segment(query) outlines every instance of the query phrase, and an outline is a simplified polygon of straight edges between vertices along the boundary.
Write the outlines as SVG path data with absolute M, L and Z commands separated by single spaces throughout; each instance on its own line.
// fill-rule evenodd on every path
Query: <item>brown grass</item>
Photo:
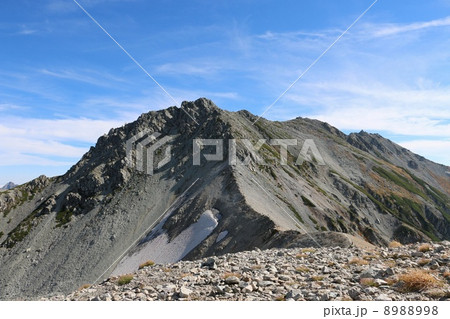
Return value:
M 395 241 L 391 241 L 388 246 L 390 248 L 396 248 L 404 246 L 399 242 L 394 240 Z
M 370 286 L 375 287 L 379 286 L 375 283 L 375 279 L 373 278 L 363 278 L 360 280 L 360 284 L 366 286 Z
M 408 272 L 403 274 L 399 276 L 399 281 L 404 282 L 404 292 L 419 292 L 423 290 L 431 288 L 440 286 L 442 283 L 432 275 L 428 272 L 424 270 L 413 269 Z
M 369 261 L 373 259 L 377 259 L 379 257 L 375 255 L 364 255 L 362 258 L 365 260 Z
M 394 260 L 388 260 L 384 261 L 384 264 L 387 266 L 392 268 L 396 266 L 396 261 Z
M 352 258 L 348 263 L 350 264 L 363 265 L 368 265 L 369 263 L 370 262 L 361 258 L 356 257 Z
M 118 278 L 117 284 L 120 286 L 125 285 L 131 282 L 134 277 L 132 274 L 126 274 L 128 275 L 123 275 Z
M 303 248 L 302 251 L 304 253 L 308 253 L 306 252 L 313 253 L 317 250 L 313 248 Z
M 149 260 L 144 263 L 140 265 L 139 264 L 139 269 L 144 269 L 142 268 L 150 267 L 155 265 L 155 262 L 151 260 Z
M 324 278 L 324 276 L 313 276 L 310 278 L 314 281 L 322 281 Z
M 223 276 L 224 279 L 226 279 L 226 278 L 234 276 L 238 278 L 241 278 L 241 275 L 237 273 L 225 273 Z
M 398 282 L 398 279 L 394 278 L 386 278 L 384 279 L 387 283 L 387 285 L 391 286 Z
M 310 272 L 310 269 L 304 266 L 301 266 L 296 268 L 296 272 L 300 273 L 309 272 Z
M 417 262 L 419 266 L 423 266 L 427 264 L 432 260 L 430 259 L 423 258 L 421 259 Z
M 426 252 L 430 251 L 432 246 L 430 244 L 426 243 L 424 244 L 423 244 L 418 247 L 418 251 L 422 252 Z
M 85 284 L 81 286 L 78 290 L 78 291 L 82 291 L 82 290 L 90 288 L 92 286 L 89 284 Z

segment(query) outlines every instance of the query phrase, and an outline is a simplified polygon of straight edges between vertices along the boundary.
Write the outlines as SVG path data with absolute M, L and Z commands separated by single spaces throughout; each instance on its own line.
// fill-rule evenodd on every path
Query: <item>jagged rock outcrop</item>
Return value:
M 326 123 L 302 118 L 284 122 L 273 122 L 257 118 L 247 111 L 229 112 L 220 109 L 207 99 L 200 99 L 194 102 L 183 102 L 182 107 L 143 114 L 134 122 L 112 130 L 105 135 L 65 175 L 50 179 L 43 177 L 0 194 L 0 299 L 16 299 L 45 295 L 51 293 L 68 293 L 83 284 L 102 280 L 112 273 L 117 274 L 134 270 L 145 260 L 153 259 L 157 262 L 173 262 L 180 259 L 189 260 L 258 248 L 293 247 L 310 244 L 310 232 L 342 232 L 379 245 L 385 245 L 393 239 L 406 243 L 421 240 L 436 240 L 449 239 L 449 177 L 445 173 L 449 168 L 424 159 L 379 136 L 362 132 L 348 136 Z M 146 144 L 145 150 L 166 138 L 166 143 L 155 150 L 152 176 L 136 168 L 146 168 L 151 160 L 134 145 L 127 155 L 127 140 Z M 334 243 L 333 236 L 319 236 L 314 240 L 324 246 Z M 224 155 L 211 159 L 222 146 Z M 207 140 L 222 139 L 211 146 Z M 283 147 L 283 140 L 288 140 L 287 152 Z M 286 151 L 286 162 L 281 160 Z

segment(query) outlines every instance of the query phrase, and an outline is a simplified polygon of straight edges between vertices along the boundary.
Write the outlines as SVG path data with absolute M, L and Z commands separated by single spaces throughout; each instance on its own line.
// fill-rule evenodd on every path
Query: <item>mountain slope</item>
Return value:
M 206 98 L 184 103 L 181 108 L 172 107 L 165 110 L 143 114 L 134 122 L 112 130 L 104 136 L 63 176 L 51 179 L 42 177 L 9 191 L 0 193 L 0 299 L 11 299 L 69 292 L 83 284 L 106 278 L 110 274 L 132 271 L 149 258 L 161 263 L 260 248 L 301 246 L 307 235 L 309 242 L 334 245 L 336 239 L 330 233 L 309 237 L 310 233 L 326 231 L 344 232 L 376 244 L 385 244 L 393 239 L 406 243 L 426 239 L 449 239 L 449 178 L 445 173 L 449 168 L 422 158 L 381 137 L 362 132 L 348 136 L 326 123 L 300 118 L 285 122 L 273 122 L 262 119 L 254 124 L 256 117 L 246 111 L 234 112 L 223 111 Z M 127 141 L 141 133 L 139 142 L 145 138 L 144 132 L 160 132 L 159 140 L 168 136 L 171 156 L 167 163 L 149 175 L 131 166 L 127 151 Z M 202 146 L 200 157 L 193 153 L 194 139 L 223 139 L 224 157 L 220 160 L 206 160 L 205 155 L 215 154 L 215 146 Z M 288 147 L 286 166 L 281 162 L 282 142 L 293 144 Z M 155 153 L 155 164 L 167 157 L 162 146 Z M 258 151 L 251 149 L 259 140 L 263 140 Z M 199 165 L 193 165 L 194 159 L 200 159 Z M 150 161 L 144 156 L 143 167 Z M 134 148 L 132 160 L 138 155 Z M 196 118 L 198 125 L 190 117 Z

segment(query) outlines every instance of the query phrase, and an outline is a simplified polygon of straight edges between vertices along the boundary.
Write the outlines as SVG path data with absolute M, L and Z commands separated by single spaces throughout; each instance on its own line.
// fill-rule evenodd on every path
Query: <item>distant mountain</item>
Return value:
M 12 189 L 17 186 L 17 185 L 12 182 L 8 182 L 8 183 L 4 185 L 4 186 L 0 188 L 0 190 L 8 190 Z
M 283 122 L 261 120 L 247 111 L 231 112 L 222 110 L 205 98 L 192 102 L 183 102 L 182 106 L 143 114 L 134 122 L 113 130 L 98 139 L 97 143 L 65 175 L 49 179 L 44 176 L 0 194 L 0 300 L 70 292 L 84 284 L 107 278 L 111 274 L 131 272 L 144 262 L 151 259 L 158 263 L 168 263 L 248 250 L 308 245 L 337 246 L 337 242 L 322 234 L 333 232 L 345 233 L 379 246 L 386 245 L 392 240 L 408 243 L 422 241 L 450 239 L 450 188 L 449 167 L 432 162 L 376 134 L 361 132 L 347 135 L 326 123 L 301 117 Z M 128 254 L 123 255 L 128 247 L 133 247 Z M 223 156 L 213 155 L 222 149 Z M 309 234 L 315 234 L 306 245 Z

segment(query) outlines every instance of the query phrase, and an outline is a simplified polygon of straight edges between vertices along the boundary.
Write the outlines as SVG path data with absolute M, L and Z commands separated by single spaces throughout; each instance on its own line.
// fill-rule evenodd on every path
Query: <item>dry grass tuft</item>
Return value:
M 364 255 L 362 258 L 365 260 L 369 261 L 373 259 L 377 259 L 379 257 L 375 255 Z
M 397 283 L 398 281 L 398 279 L 394 277 L 390 278 L 385 278 L 384 280 L 386 281 L 387 285 L 391 286 Z
M 376 287 L 379 285 L 375 283 L 375 279 L 373 278 L 363 278 L 360 280 L 360 284 L 364 286 L 369 286 Z
M 92 286 L 89 284 L 85 284 L 81 286 L 78 290 L 78 291 L 82 291 L 82 290 L 90 288 Z
M 140 265 L 139 264 L 139 269 L 144 269 L 142 268 L 150 267 L 155 265 L 155 262 L 151 260 L 149 260 L 144 263 Z
M 423 252 L 427 252 L 431 250 L 432 246 L 430 244 L 426 243 L 424 244 L 423 244 L 418 247 L 418 251 Z
M 369 263 L 370 262 L 366 260 L 361 258 L 355 257 L 353 258 L 348 262 L 349 264 L 364 265 L 368 265 Z
M 432 288 L 440 286 L 442 283 L 432 275 L 428 272 L 424 270 L 413 269 L 408 272 L 403 274 L 399 276 L 399 281 L 403 282 L 404 284 L 403 290 L 406 292 L 419 292 L 423 290 Z
M 391 241 L 388 246 L 390 248 L 396 248 L 404 246 L 399 242 L 397 241 Z
M 235 273 L 225 273 L 223 276 L 224 279 L 226 279 L 226 278 L 234 276 L 238 278 L 241 278 L 241 274 Z
M 301 273 L 309 272 L 312 271 L 308 268 L 304 266 L 301 266 L 296 268 L 296 272 Z
M 127 274 L 129 275 L 123 275 L 118 278 L 117 284 L 120 286 L 125 285 L 131 282 L 134 277 L 132 274 Z
M 324 276 L 313 276 L 310 278 L 314 281 L 322 281 L 324 278 Z
M 423 258 L 421 259 L 417 262 L 419 266 L 423 266 L 427 264 L 432 260 L 430 259 Z

